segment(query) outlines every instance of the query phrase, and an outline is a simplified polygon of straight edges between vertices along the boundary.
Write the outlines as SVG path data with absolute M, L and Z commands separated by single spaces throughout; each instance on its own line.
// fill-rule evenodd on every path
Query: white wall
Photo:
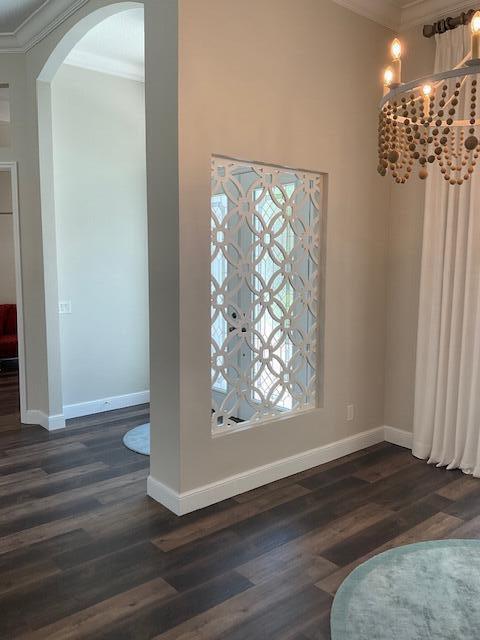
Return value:
M 0 304 L 5 303 L 14 303 L 16 299 L 15 276 L 14 242 L 13 231 L 13 215 L 1 215 L 7 212 L 11 214 L 12 210 L 11 185 L 10 171 L 0 171 Z
M 149 390 L 146 170 L 144 85 L 138 82 L 62 64 L 52 85 L 54 167 L 59 301 L 71 301 L 72 313 L 60 316 L 63 404 L 67 405 Z

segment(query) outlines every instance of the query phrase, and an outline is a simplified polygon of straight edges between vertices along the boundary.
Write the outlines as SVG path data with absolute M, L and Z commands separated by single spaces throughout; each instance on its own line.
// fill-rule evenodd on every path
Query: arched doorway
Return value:
M 65 388 L 62 371 L 61 327 L 59 313 L 59 263 L 58 240 L 58 215 L 55 186 L 54 140 L 52 102 L 52 84 L 62 66 L 68 57 L 82 39 L 102 24 L 119 14 L 144 8 L 142 2 L 119 2 L 97 9 L 78 22 L 61 40 L 49 57 L 37 79 L 37 89 L 41 199 L 44 266 L 48 377 L 51 428 L 62 428 L 65 424 L 65 417 L 74 417 L 72 406 L 77 403 L 65 397 Z M 97 412 L 106 408 L 116 408 L 115 403 L 102 402 L 104 407 L 98 402 L 107 395 L 100 392 L 101 398 L 92 398 L 92 402 L 78 402 L 83 406 L 74 410 L 83 412 L 76 415 Z M 66 404 L 70 409 L 65 413 Z

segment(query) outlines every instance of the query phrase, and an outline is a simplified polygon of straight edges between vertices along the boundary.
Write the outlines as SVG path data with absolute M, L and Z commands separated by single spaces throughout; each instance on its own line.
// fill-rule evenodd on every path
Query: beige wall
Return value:
M 59 300 L 72 302 L 72 313 L 60 316 L 63 405 L 69 405 L 146 391 L 149 387 L 148 320 L 148 283 L 144 83 L 62 64 L 52 84 L 54 171 Z
M 387 337 L 385 373 L 385 425 L 411 431 L 413 423 L 413 415 L 418 307 L 423 229 L 423 215 L 425 183 L 419 180 L 415 173 L 406 185 L 398 185 L 391 181 L 391 204 L 388 210 L 389 237 L 388 244 L 388 292 L 386 314 Z M 433 70 L 435 50 L 435 40 L 423 38 L 421 27 L 417 27 L 401 35 L 406 48 L 403 66 L 404 79 L 407 81 L 430 74 Z
M 11 180 L 11 175 L 9 171 L 0 170 L 0 213 L 12 212 L 12 203 Z
M 10 103 L 9 88 L 0 80 L 0 147 L 8 147 L 10 143 Z
M 384 392 L 387 216 L 390 184 L 376 174 L 376 109 L 381 96 L 380 71 L 392 32 L 327 0 L 244 0 L 241 12 L 235 0 L 180 0 L 180 54 L 179 115 L 180 119 L 181 381 L 182 491 L 302 452 L 383 424 Z M 210 159 L 212 153 L 325 172 L 328 176 L 324 407 L 311 413 L 212 439 L 210 421 L 209 310 Z M 355 421 L 346 422 L 346 403 L 355 403 Z
M 145 60 L 148 222 L 149 243 L 150 317 L 150 398 L 151 446 L 150 473 L 168 486 L 179 491 L 181 470 L 180 413 L 180 343 L 181 335 L 179 298 L 180 294 L 179 211 L 178 78 L 178 2 L 169 0 L 151 0 L 145 3 L 145 35 L 146 39 Z
M 14 241 L 13 230 L 13 215 L 2 215 L 0 212 L 0 304 L 7 303 L 15 303 L 16 299 L 15 270 Z
M 10 131 L 11 127 L 9 123 L 8 124 L 1 122 L 0 123 L 0 147 L 7 147 L 7 149 L 10 145 Z
M 409 422 L 414 355 L 421 221 L 421 187 L 414 183 L 401 193 L 392 192 L 392 209 L 390 213 L 390 183 L 376 175 L 376 109 L 381 90 L 379 80 L 392 32 L 327 0 L 244 0 L 241 13 L 235 0 L 181 0 L 177 47 L 177 0 L 146 0 L 146 87 L 152 419 L 151 475 L 176 491 L 183 491 L 385 424 L 405 427 Z M 325 172 L 328 176 L 324 406 L 313 413 L 212 440 L 210 431 L 209 302 L 209 171 L 212 152 Z M 46 311 L 44 303 L 43 261 L 36 109 L 36 78 L 63 35 L 93 10 L 112 4 L 107 0 L 91 0 L 26 55 L 0 55 L 0 80 L 12 86 L 12 146 L 0 151 L 0 161 L 18 160 L 22 232 L 28 392 L 28 406 L 50 413 L 59 409 L 59 399 L 47 384 Z M 426 47 L 425 55 L 414 54 L 426 66 L 433 43 L 406 33 L 408 45 Z M 355 403 L 355 421 L 346 422 L 346 403 Z M 45 264 L 52 264 L 49 243 Z M 178 152 L 180 156 L 180 191 L 178 187 Z M 181 59 L 177 77 L 177 50 Z

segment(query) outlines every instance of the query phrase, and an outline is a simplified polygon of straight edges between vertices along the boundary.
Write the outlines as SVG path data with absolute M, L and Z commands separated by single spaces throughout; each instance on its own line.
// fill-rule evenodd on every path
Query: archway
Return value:
M 50 55 L 37 79 L 38 128 L 43 249 L 44 262 L 45 301 L 49 405 L 50 411 L 49 428 L 60 428 L 65 426 L 64 397 L 62 386 L 62 367 L 60 343 L 60 323 L 58 311 L 59 291 L 55 196 L 52 97 L 52 82 L 64 61 L 77 44 L 95 27 L 114 15 L 134 9 L 143 8 L 143 2 L 117 2 L 93 11 L 78 22 L 68 31 Z

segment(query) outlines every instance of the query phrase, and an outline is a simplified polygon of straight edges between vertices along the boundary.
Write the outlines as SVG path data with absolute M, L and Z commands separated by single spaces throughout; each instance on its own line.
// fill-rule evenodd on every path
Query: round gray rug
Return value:
M 480 540 L 443 540 L 414 544 L 396 548 L 376 556 L 354 570 L 342 584 L 335 597 L 331 617 L 332 640 L 478 640 L 480 636 Z
M 143 455 L 150 455 L 150 423 L 145 423 L 134 428 L 128 431 L 123 438 L 123 442 L 126 447 L 134 451 Z

